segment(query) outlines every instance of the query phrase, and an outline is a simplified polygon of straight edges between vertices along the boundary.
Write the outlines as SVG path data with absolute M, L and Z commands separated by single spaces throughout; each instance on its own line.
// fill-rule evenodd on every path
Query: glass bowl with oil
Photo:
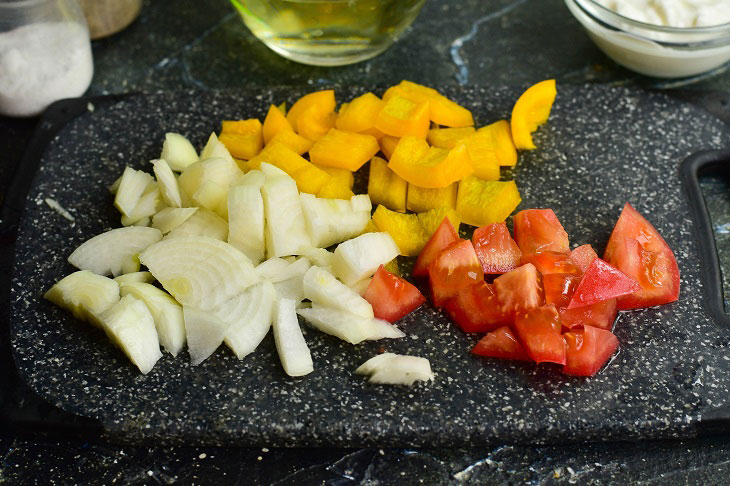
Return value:
M 346 65 L 366 60 L 376 56 L 386 50 L 416 18 L 425 0 L 230 0 L 239 12 L 245 24 L 255 36 L 271 49 L 284 57 L 305 64 L 324 66 Z

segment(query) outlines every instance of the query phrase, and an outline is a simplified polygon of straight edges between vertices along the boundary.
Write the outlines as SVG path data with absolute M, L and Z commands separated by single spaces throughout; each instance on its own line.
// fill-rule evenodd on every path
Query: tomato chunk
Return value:
M 551 274 L 566 274 L 579 275 L 582 273 L 579 267 L 574 263 L 569 254 L 550 251 L 546 251 L 536 254 L 528 254 L 522 257 L 522 263 L 532 263 L 543 276 Z
M 504 313 L 513 314 L 518 310 L 523 309 L 535 308 L 544 304 L 544 293 L 540 275 L 534 265 L 528 263 L 498 277 L 494 281 L 494 285 Z
M 599 258 L 595 258 L 591 263 L 580 281 L 572 297 L 568 306 L 569 309 L 594 304 L 598 302 L 614 299 L 638 291 L 640 288 L 637 282 L 603 260 Z
M 677 301 L 679 294 L 679 271 L 675 256 L 665 241 L 653 226 L 628 203 L 626 203 L 612 232 L 604 256 L 605 260 L 639 283 L 641 289 L 618 300 L 618 310 L 624 310 L 654 306 Z
M 472 239 L 477 255 L 482 265 L 485 274 L 502 274 L 512 270 L 519 266 L 522 253 L 515 241 L 513 240 L 505 223 L 500 222 L 483 226 L 474 231 Z
M 581 272 L 585 272 L 590 264 L 594 259 L 598 257 L 597 253 L 595 252 L 590 244 L 587 244 L 577 247 L 570 252 L 570 258 L 576 266 L 578 266 Z
M 504 326 L 488 333 L 475 345 L 471 352 L 474 354 L 486 357 L 529 361 L 530 358 L 525 350 L 508 326 Z
M 368 286 L 363 296 L 372 306 L 376 318 L 382 319 L 392 322 L 397 321 L 425 303 L 426 299 L 415 286 L 403 279 L 385 270 L 384 266 L 380 265 Z
M 558 308 L 566 307 L 570 302 L 574 292 L 580 281 L 580 277 L 575 275 L 555 273 L 553 274 L 543 275 L 543 284 L 545 295 L 545 304 L 553 304 Z
M 460 240 L 441 251 L 429 267 L 431 296 L 435 307 L 442 307 L 449 298 L 455 295 L 462 289 L 483 280 L 484 276 L 482 268 L 471 241 L 467 240 Z
M 524 255 L 533 254 L 548 251 L 566 253 L 570 252 L 568 235 L 552 209 L 529 209 L 518 212 L 514 217 L 514 238 Z
M 447 217 L 445 217 L 419 254 L 413 269 L 413 275 L 419 277 L 428 276 L 428 269 L 431 263 L 443 249 L 460 240 L 457 232 Z
M 560 332 L 562 328 L 557 309 L 552 305 L 519 311 L 515 316 L 514 326 L 518 336 L 531 359 L 538 363 L 549 362 L 566 365 L 566 345 L 565 340 Z
M 611 300 L 600 302 L 590 305 L 571 309 L 561 308 L 558 309 L 562 325 L 567 328 L 572 328 L 584 325 L 591 326 L 607 330 L 611 330 L 618 314 L 616 298 Z
M 501 326 L 510 322 L 510 317 L 502 311 L 499 301 L 493 286 L 483 281 L 481 281 L 462 289 L 453 297 L 446 301 L 444 307 L 456 325 L 464 332 L 485 332 L 494 330 Z
M 609 331 L 589 326 L 584 326 L 583 330 L 573 330 L 563 335 L 567 344 L 566 362 L 563 368 L 563 373 L 576 376 L 592 376 L 605 364 L 618 348 L 619 344 L 618 339 Z

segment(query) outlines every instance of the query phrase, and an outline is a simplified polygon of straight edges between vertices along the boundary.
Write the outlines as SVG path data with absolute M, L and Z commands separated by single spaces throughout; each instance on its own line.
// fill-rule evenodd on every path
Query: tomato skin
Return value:
M 550 251 L 546 251 L 536 254 L 530 254 L 523 256 L 522 263 L 532 263 L 543 276 L 551 274 L 566 274 L 579 275 L 582 273 L 579 267 L 574 263 L 569 254 Z
M 431 296 L 435 307 L 442 307 L 448 299 L 457 294 L 462 289 L 483 280 L 484 276 L 481 264 L 478 259 L 471 241 L 467 240 L 460 240 L 444 249 L 440 252 L 434 261 L 430 264 L 429 269 Z
M 570 252 L 570 258 L 576 266 L 580 269 L 581 273 L 585 272 L 592 261 L 599 257 L 590 244 L 586 244 L 577 247 Z
M 480 356 L 505 359 L 513 359 L 517 360 L 530 361 L 530 358 L 525 350 L 512 331 L 508 326 L 503 326 L 486 334 L 474 347 L 471 351 L 472 353 Z
M 485 332 L 492 331 L 510 322 L 510 316 L 502 312 L 500 304 L 493 286 L 485 282 L 481 281 L 464 288 L 457 294 L 446 301 L 444 307 L 456 325 L 464 332 Z
M 419 254 L 412 272 L 413 276 L 420 277 L 424 277 L 428 276 L 428 269 L 431 263 L 444 248 L 460 240 L 458 234 L 448 218 L 449 217 L 445 217 Z
M 600 258 L 596 258 L 591 263 L 581 279 L 568 305 L 568 309 L 590 305 L 603 301 L 614 299 L 627 295 L 632 294 L 640 289 L 639 284 L 633 279 L 627 276 L 617 269 Z
M 679 271 L 675 256 L 665 241 L 653 226 L 628 203 L 626 203 L 609 239 L 604 256 L 605 260 L 639 283 L 641 290 L 619 299 L 618 304 L 619 311 L 654 306 L 677 301 L 680 289 Z
M 502 305 L 503 312 L 507 314 L 512 314 L 521 309 L 526 309 L 539 307 L 543 305 L 545 300 L 541 276 L 534 265 L 528 263 L 498 277 L 494 281 L 494 285 L 499 300 Z
M 546 251 L 552 251 L 560 253 L 569 253 L 570 251 L 568 235 L 552 209 L 529 209 L 518 212 L 513 219 L 514 238 L 524 255 L 534 254 Z
M 504 221 L 483 226 L 474 231 L 472 238 L 472 242 L 485 274 L 502 274 L 512 270 L 519 266 L 522 254 L 517 244 L 512 238 Z
M 616 299 L 606 300 L 595 304 L 571 309 L 561 308 L 558 309 L 562 325 L 566 328 L 570 328 L 579 327 L 585 325 L 595 327 L 606 330 L 611 330 L 615 321 L 618 312 Z
M 385 270 L 384 266 L 380 265 L 363 296 L 372 306 L 376 318 L 383 319 L 392 323 L 402 318 L 426 302 L 426 299 L 417 288 L 405 280 Z
M 580 277 L 576 275 L 555 273 L 553 274 L 543 275 L 543 284 L 546 304 L 553 304 L 559 309 L 567 306 L 570 302 L 574 292 L 580 281 Z
M 565 341 L 567 345 L 566 362 L 562 370 L 564 374 L 576 376 L 593 376 L 609 359 L 619 347 L 619 342 L 615 335 L 609 331 L 585 325 L 582 330 L 573 330 L 564 334 Z
M 520 340 L 531 359 L 538 363 L 547 362 L 565 365 L 566 361 L 566 344 L 561 331 L 562 327 L 557 309 L 552 305 L 537 308 L 522 310 L 515 314 L 514 327 Z

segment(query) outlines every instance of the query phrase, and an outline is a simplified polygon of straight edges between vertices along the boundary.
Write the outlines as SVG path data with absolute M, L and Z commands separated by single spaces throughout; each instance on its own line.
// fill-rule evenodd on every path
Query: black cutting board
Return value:
M 558 214 L 574 245 L 590 243 L 601 252 L 625 201 L 629 201 L 653 223 L 676 253 L 682 278 L 680 300 L 670 305 L 621 314 L 615 329 L 621 351 L 601 373 L 590 379 L 562 376 L 555 367 L 475 358 L 468 353 L 478 337 L 461 333 L 438 311 L 426 305 L 398 324 L 408 337 L 353 346 L 303 326 L 316 368 L 308 377 L 293 379 L 283 374 L 270 334 L 255 353 L 239 362 L 224 346 L 199 367 L 190 366 L 186 355 L 163 357 L 149 375 L 142 376 L 100 331 L 82 323 L 42 299 L 43 291 L 74 269 L 65 261 L 71 251 L 89 237 L 120 225 L 107 188 L 128 165 L 149 170 L 148 160 L 158 157 L 165 131 L 183 132 L 199 147 L 223 119 L 263 117 L 270 103 L 291 102 L 306 89 L 135 95 L 101 104 L 70 121 L 44 151 L 19 227 L 11 297 L 11 347 L 21 378 L 42 398 L 68 412 L 98 420 L 107 436 L 122 441 L 156 440 L 249 445 L 454 445 L 494 442 L 539 442 L 693 436 L 707 417 L 724 421 L 730 396 L 730 329 L 717 303 L 716 262 L 706 255 L 715 250 L 705 224 L 690 209 L 702 208 L 701 199 L 688 200 L 688 185 L 681 182 L 681 161 L 699 150 L 730 147 L 730 129 L 703 111 L 655 93 L 595 86 L 561 87 L 549 122 L 535 137 L 539 150 L 522 153 L 514 174 L 524 201 L 519 208 L 550 207 Z M 436 374 L 436 381 L 411 388 L 369 385 L 352 370 L 381 350 L 428 357 Z M 445 88 L 444 92 L 474 112 L 478 125 L 507 117 L 521 89 Z M 53 198 L 76 218 L 73 224 L 48 207 L 44 198 Z M 338 101 L 345 101 L 364 89 L 337 89 Z M 699 165 L 722 156 L 710 153 L 689 168 L 688 182 Z

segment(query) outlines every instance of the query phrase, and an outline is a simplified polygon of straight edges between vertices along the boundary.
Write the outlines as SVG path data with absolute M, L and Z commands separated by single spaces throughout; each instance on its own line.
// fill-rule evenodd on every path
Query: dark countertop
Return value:
M 637 76 L 614 64 L 595 48 L 560 0 L 475 0 L 447 2 L 428 1 L 415 23 L 391 49 L 371 61 L 346 67 L 320 68 L 299 65 L 278 57 L 251 36 L 226 0 L 205 3 L 183 0 L 175 2 L 145 2 L 140 18 L 121 34 L 94 43 L 95 75 L 88 95 L 187 88 L 245 90 L 247 86 L 290 85 L 365 85 L 384 86 L 406 79 L 430 85 L 461 84 L 522 86 L 553 76 L 562 84 L 603 83 L 666 90 L 669 95 L 694 102 L 729 123 L 728 96 L 716 91 L 730 90 L 730 71 L 726 69 L 695 79 L 670 82 Z M 380 482 L 406 484 L 441 484 L 471 480 L 482 483 L 619 483 L 724 484 L 730 472 L 730 438 L 531 447 L 506 445 L 454 450 L 366 449 L 233 449 L 204 447 L 120 446 L 83 437 L 31 436 L 20 431 L 0 437 L 0 479 L 10 483 L 55 482 L 142 483 L 179 481 L 186 483 L 236 482 L 246 484 L 340 484 Z M 727 179 L 706 177 L 702 183 L 716 228 L 717 245 L 723 268 L 730 266 L 730 209 Z M 0 117 L 0 144 L 6 155 L 0 163 L 0 203 L 12 170 L 26 147 L 36 120 L 14 120 Z M 3 259 L 0 274 L 7 275 L 9 268 Z

